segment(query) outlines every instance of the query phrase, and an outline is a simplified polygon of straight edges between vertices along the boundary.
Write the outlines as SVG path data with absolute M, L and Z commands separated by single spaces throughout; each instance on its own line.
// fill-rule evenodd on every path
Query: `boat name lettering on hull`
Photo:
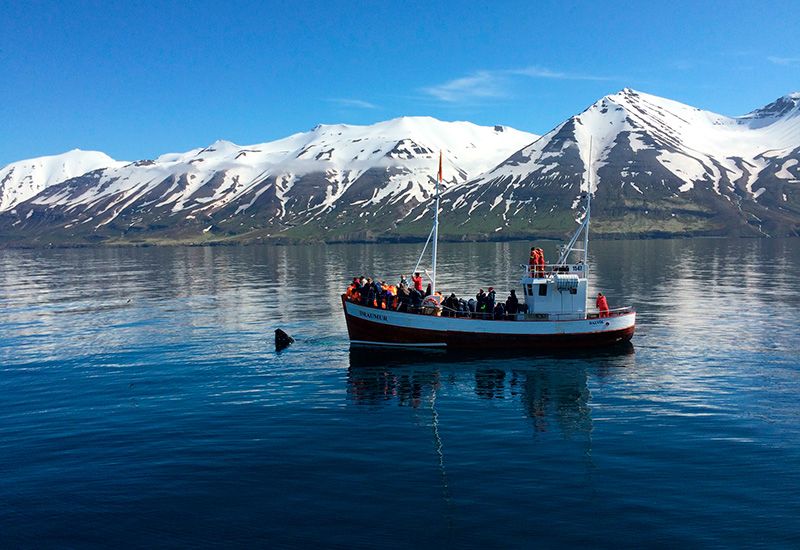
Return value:
M 358 312 L 360 316 L 368 319 L 372 319 L 384 321 L 388 321 L 388 319 L 386 315 L 361 311 Z

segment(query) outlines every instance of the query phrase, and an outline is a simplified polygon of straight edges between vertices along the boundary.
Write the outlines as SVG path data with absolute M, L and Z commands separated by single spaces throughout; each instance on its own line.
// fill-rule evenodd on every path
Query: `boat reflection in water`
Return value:
M 551 479 L 553 470 L 570 479 L 581 479 L 587 487 L 593 486 L 592 421 L 590 385 L 603 378 L 614 376 L 634 366 L 633 345 L 627 344 L 601 353 L 541 356 L 456 354 L 444 351 L 397 350 L 351 347 L 347 393 L 350 402 L 374 412 L 369 423 L 383 434 L 404 428 L 403 415 L 394 415 L 385 410 L 392 407 L 408 407 L 411 413 L 406 416 L 420 436 L 428 430 L 435 462 L 429 463 L 438 473 L 444 524 L 450 536 L 455 536 L 455 525 L 471 515 L 463 498 L 466 493 L 468 501 L 483 502 L 506 497 L 497 495 L 490 480 L 515 479 L 519 490 L 525 489 L 532 498 L 539 493 L 541 478 Z M 424 449 L 412 448 L 406 453 L 418 457 L 425 456 Z M 484 483 L 474 483 L 477 475 Z
M 522 410 L 532 420 L 535 431 L 544 432 L 558 428 L 564 435 L 591 430 L 589 377 L 599 378 L 610 377 L 620 370 L 633 367 L 635 356 L 633 346 L 629 343 L 601 352 L 532 356 L 503 354 L 480 355 L 418 350 L 387 350 L 351 347 L 348 375 L 348 397 L 355 404 L 377 407 L 395 405 L 417 408 L 433 408 L 438 394 L 447 389 L 448 400 L 467 398 L 470 394 L 486 400 L 503 399 L 519 400 Z M 469 394 L 464 393 L 463 388 L 470 388 Z

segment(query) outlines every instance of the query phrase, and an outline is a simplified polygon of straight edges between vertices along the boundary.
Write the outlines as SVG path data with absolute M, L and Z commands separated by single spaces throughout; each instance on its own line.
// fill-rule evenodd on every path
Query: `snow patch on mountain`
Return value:
M 97 169 L 122 165 L 126 163 L 116 161 L 102 152 L 75 149 L 63 154 L 33 158 L 14 162 L 0 169 L 0 212 L 12 209 L 15 205 L 32 197 L 52 185 Z
M 774 175 L 780 179 L 784 179 L 794 181 L 798 181 L 798 176 L 789 170 L 799 165 L 797 159 L 789 159 L 783 163 L 779 171 Z

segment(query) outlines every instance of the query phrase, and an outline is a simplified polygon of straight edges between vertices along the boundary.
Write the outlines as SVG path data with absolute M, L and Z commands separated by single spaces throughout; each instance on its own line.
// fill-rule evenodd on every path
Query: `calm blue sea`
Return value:
M 350 277 L 361 273 L 395 278 L 413 267 L 421 247 L 413 245 L 26 250 L 0 250 L 0 548 L 175 547 L 365 548 L 454 547 L 799 547 L 800 538 L 800 240 L 715 240 L 592 242 L 594 289 L 608 294 L 611 307 L 634 304 L 640 315 L 632 347 L 613 353 L 526 356 L 350 351 L 338 297 Z M 464 296 L 493 285 L 503 299 L 532 243 L 442 244 L 439 285 Z M 276 354 L 272 336 L 281 327 L 298 340 L 291 348 Z M 552 258 L 554 243 L 541 243 Z

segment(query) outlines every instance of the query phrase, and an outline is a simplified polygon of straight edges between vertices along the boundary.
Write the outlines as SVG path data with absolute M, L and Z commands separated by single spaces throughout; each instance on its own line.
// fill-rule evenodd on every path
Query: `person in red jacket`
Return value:
M 412 277 L 412 282 L 414 286 L 414 287 L 417 291 L 422 292 L 423 290 L 423 281 L 420 273 L 416 272 Z
M 534 247 L 531 247 L 530 257 L 529 262 L 529 271 L 531 276 L 533 276 L 535 271 L 538 264 L 538 249 Z
M 606 298 L 602 293 L 598 293 L 596 301 L 596 306 L 599 311 L 599 317 L 608 317 L 609 313 L 609 307 Z

